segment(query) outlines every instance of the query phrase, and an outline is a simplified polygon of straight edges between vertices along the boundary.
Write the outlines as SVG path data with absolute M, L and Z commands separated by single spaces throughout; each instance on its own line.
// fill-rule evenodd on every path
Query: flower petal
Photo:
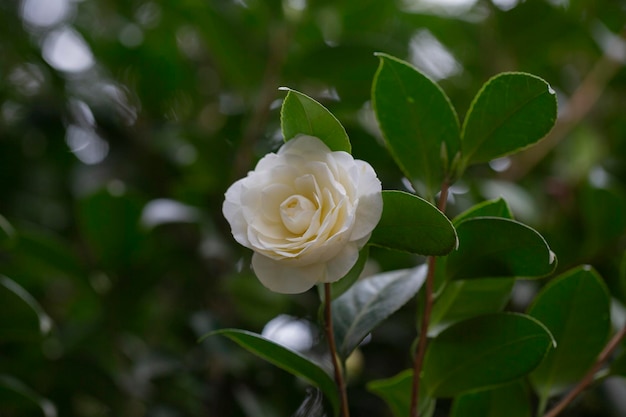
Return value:
M 383 205 L 382 195 L 380 193 L 376 194 L 371 194 L 364 196 L 359 199 L 355 215 L 355 223 L 353 227 L 350 239 L 352 241 L 359 240 L 372 233 L 372 232 L 380 220 L 382 215 Z
M 357 191 L 358 199 L 358 204 L 355 216 L 356 221 L 351 236 L 352 241 L 361 239 L 371 233 L 378 223 L 382 215 L 383 203 L 381 191 L 382 187 L 381 183 L 372 167 L 364 161 L 356 160 L 361 174 L 359 178 L 359 182 Z
M 279 261 L 273 260 L 255 252 L 252 258 L 252 267 L 257 277 L 265 287 L 275 292 L 287 294 L 295 294 L 307 291 L 324 278 L 325 268 L 325 264 L 316 264 L 298 267 L 291 267 L 288 262 L 283 260 Z
M 225 200 L 222 206 L 222 212 L 224 216 L 230 224 L 233 236 L 237 242 L 246 247 L 250 247 L 250 243 L 247 237 L 247 230 L 248 224 L 243 215 L 241 201 L 242 180 L 239 180 L 230 186 L 225 195 Z
M 381 183 L 371 165 L 364 161 L 359 160 L 355 160 L 355 162 L 358 166 L 360 174 L 359 175 L 357 194 L 358 197 L 371 194 L 380 194 L 382 189 Z
M 233 184 L 226 193 L 222 210 L 231 227 L 235 239 L 243 245 L 255 251 L 252 260 L 253 269 L 261 282 L 272 291 L 283 293 L 300 293 L 321 282 L 334 282 L 346 275 L 357 261 L 359 248 L 365 245 L 382 214 L 381 184 L 371 166 L 363 161 L 356 160 L 347 152 L 333 152 L 318 138 L 302 135 L 287 142 L 275 153 L 266 155 L 246 177 Z
M 319 159 L 323 159 L 325 155 L 331 152 L 330 150 L 319 138 L 306 135 L 300 135 L 295 138 L 286 142 L 278 151 L 278 155 L 291 154 L 304 156 L 308 160 Z
M 326 267 L 326 273 L 324 278 L 324 282 L 334 282 L 344 277 L 352 268 L 357 262 L 359 254 L 359 248 L 354 244 L 346 244 L 338 255 L 327 262 Z

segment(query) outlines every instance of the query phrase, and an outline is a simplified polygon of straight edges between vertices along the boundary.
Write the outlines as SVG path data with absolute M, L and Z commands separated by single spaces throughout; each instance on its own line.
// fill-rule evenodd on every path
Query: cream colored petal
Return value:
M 250 243 L 247 237 L 247 232 L 248 224 L 243 215 L 240 198 L 242 186 L 242 181 L 240 180 L 230 186 L 225 195 L 225 199 L 221 209 L 224 216 L 230 224 L 232 234 L 236 241 L 242 245 L 250 248 Z
M 284 226 L 280 223 L 271 222 L 259 217 L 256 222 L 249 226 L 254 229 L 255 233 L 256 234 L 264 237 L 266 241 L 272 241 L 276 244 L 287 241 L 292 235 Z
M 382 195 L 379 193 L 364 196 L 359 199 L 358 204 L 354 218 L 355 220 L 350 239 L 352 241 L 360 240 L 372 232 L 380 220 L 382 214 L 383 206 Z
M 278 152 L 279 155 L 288 154 L 300 155 L 305 157 L 310 160 L 318 158 L 332 151 L 318 138 L 306 135 L 299 135 L 299 136 L 286 142 Z
M 336 257 L 333 258 L 326 263 L 326 267 L 325 282 L 334 282 L 340 279 L 346 275 L 356 263 L 359 255 L 357 246 L 353 244 L 346 244 Z
M 355 160 L 359 170 L 359 176 L 357 192 L 357 196 L 360 197 L 366 195 L 381 193 L 382 187 L 380 180 L 378 179 L 374 170 L 369 163 L 359 160 Z
M 254 223 L 256 218 L 260 215 L 258 208 L 261 204 L 261 191 L 263 187 L 263 182 L 261 182 L 261 176 L 254 176 L 254 175 L 245 178 L 242 182 L 240 197 L 240 202 L 243 215 L 248 223 L 250 224 Z
M 276 184 L 284 184 L 291 187 L 294 182 L 294 179 L 302 175 L 298 167 L 286 165 L 284 159 L 280 159 L 276 166 L 273 167 L 269 170 L 263 172 L 263 174 L 267 176 L 268 180 L 263 185 Z
M 376 176 L 375 172 L 369 164 L 363 161 L 357 160 L 357 164 L 359 167 L 360 174 L 357 192 L 359 198 L 355 216 L 355 224 L 352 233 L 351 240 L 359 240 L 371 233 L 378 223 L 381 217 L 383 208 L 382 193 L 381 195 L 382 187 L 380 181 Z
M 262 189 L 261 194 L 261 205 L 258 207 L 265 217 L 269 220 L 275 222 L 281 221 L 280 205 L 291 195 L 295 194 L 294 187 L 279 183 L 277 184 L 271 184 Z
M 267 170 L 270 170 L 279 164 L 280 158 L 276 153 L 268 153 L 263 157 L 259 160 L 254 170 L 255 172 L 259 172 Z
M 324 279 L 325 268 L 325 264 L 317 264 L 301 267 L 291 267 L 286 261 L 276 261 L 259 254 L 255 253 L 252 259 L 252 267 L 257 277 L 265 287 L 275 292 L 287 294 L 295 294 L 305 292 Z
M 351 155 L 345 152 L 334 152 L 328 155 L 326 162 L 330 169 L 335 180 L 341 184 L 346 194 L 347 194 L 352 198 L 356 198 L 356 189 L 358 184 L 359 174 L 359 170 L 356 162 Z

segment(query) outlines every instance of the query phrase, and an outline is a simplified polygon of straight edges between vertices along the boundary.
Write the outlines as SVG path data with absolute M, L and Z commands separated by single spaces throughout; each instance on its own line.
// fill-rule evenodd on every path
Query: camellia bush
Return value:
M 321 0 L 0 0 L 0 417 L 483 417 L 618 417 L 626 414 L 626 3 L 622 0 Z
M 542 79 L 527 73 L 501 73 L 488 80 L 476 95 L 461 125 L 445 91 L 410 64 L 389 55 L 379 54 L 380 63 L 372 84 L 372 107 L 389 151 L 414 191 L 383 190 L 370 164 L 351 158 L 351 142 L 342 125 L 324 106 L 302 93 L 288 89 L 281 110 L 281 129 L 286 143 L 275 153 L 267 154 L 245 178 L 234 183 L 226 193 L 223 209 L 236 241 L 253 250 L 252 269 L 267 289 L 281 293 L 300 293 L 318 285 L 322 312 L 320 322 L 334 379 L 320 362 L 259 334 L 239 329 L 221 329 L 208 334 L 228 337 L 246 349 L 315 386 L 327 401 L 306 402 L 298 416 L 349 415 L 350 403 L 346 390 L 347 362 L 369 334 L 402 306 L 417 296 L 416 343 L 405 347 L 413 358 L 413 367 L 387 379 L 368 381 L 368 389 L 386 401 L 394 416 L 436 416 L 439 399 L 452 399 L 450 416 L 557 416 L 589 385 L 602 376 L 600 371 L 626 334 L 626 327 L 612 336 L 610 294 L 600 275 L 588 265 L 575 266 L 553 279 L 537 293 L 525 312 L 513 312 L 503 309 L 517 280 L 532 280 L 550 275 L 558 265 L 556 256 L 539 232 L 517 220 L 504 199 L 482 201 L 450 219 L 445 215 L 450 187 L 462 179 L 467 168 L 513 154 L 540 141 L 553 127 L 557 112 L 556 92 Z M 371 245 L 426 256 L 425 262 L 408 269 L 395 270 L 360 278 Z M 563 397 L 555 406 L 547 407 L 554 397 Z

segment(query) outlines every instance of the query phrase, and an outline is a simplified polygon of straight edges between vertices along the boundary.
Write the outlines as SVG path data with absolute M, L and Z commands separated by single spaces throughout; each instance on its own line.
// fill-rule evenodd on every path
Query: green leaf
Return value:
M 322 105 L 318 102 L 302 93 L 283 87 L 280 89 L 288 92 L 281 107 L 281 127 L 285 141 L 292 139 L 301 134 L 313 136 L 320 139 L 333 151 L 340 151 L 351 152 L 351 145 L 345 129 L 334 115 Z
M 24 340 L 35 339 L 48 333 L 52 327 L 52 321 L 32 295 L 21 286 L 14 281 L 5 276 L 0 275 L 0 340 Z
M 373 81 L 372 92 L 373 107 L 386 143 L 395 161 L 420 194 L 431 200 L 439 189 L 444 179 L 452 176 L 452 166 L 460 148 L 460 138 L 458 118 L 448 98 L 438 85 L 407 63 L 386 54 L 377 54 L 381 60 Z
M 553 343 L 553 339 L 546 327 L 534 318 L 520 314 L 506 313 L 497 313 L 477 317 L 456 323 L 445 330 L 430 342 L 424 361 L 423 379 L 433 397 L 450 397 L 470 391 L 491 387 L 511 382 L 527 374 L 537 367 Z
M 452 408 L 451 417 L 528 417 L 532 416 L 530 397 L 527 387 L 520 380 L 516 382 L 488 390 L 464 394 L 455 399 Z
M 222 335 L 232 340 L 250 352 L 288 372 L 294 375 L 302 378 L 322 390 L 332 405 L 336 415 L 339 408 L 339 401 L 337 389 L 334 381 L 320 366 L 301 355 L 301 354 L 267 339 L 260 335 L 252 332 L 238 329 L 222 329 L 210 333 L 204 336 L 201 340 L 207 337 L 215 335 Z
M 441 293 L 437 298 L 432 311 L 429 329 L 429 335 L 434 336 L 450 325 L 461 320 L 485 314 L 500 312 L 508 302 L 515 280 L 514 278 L 490 278 L 482 279 L 478 279 L 454 281 L 447 284 Z
M 499 199 L 485 201 L 474 206 L 473 206 L 464 212 L 458 215 L 453 219 L 453 223 L 457 225 L 463 221 L 470 218 L 483 217 L 499 217 L 513 220 L 513 215 L 506 201 L 502 198 L 497 198 Z
M 47 399 L 42 397 L 21 381 L 10 375 L 0 374 L 0 402 L 2 405 L 3 414 L 10 415 L 42 415 L 45 417 L 57 417 L 57 410 L 53 403 Z
M 363 270 L 369 256 L 369 245 L 364 246 L 359 253 L 359 257 L 356 263 L 348 273 L 348 274 L 339 280 L 331 284 L 331 289 L 332 299 L 335 299 L 340 296 L 348 290 L 357 281 Z
M 542 399 L 561 393 L 583 376 L 592 365 L 607 341 L 611 330 L 610 313 L 610 295 L 601 277 L 587 265 L 564 273 L 547 284 L 536 297 L 533 303 L 528 310 L 528 314 L 540 321 L 549 329 L 557 343 L 556 348 L 550 352 L 542 363 L 530 376 L 530 380 Z
M 372 381 L 367 384 L 367 389 L 371 392 L 377 395 L 385 401 L 392 412 L 394 417 L 407 417 L 410 413 L 413 371 L 409 369 L 404 371 L 393 377 L 387 379 Z M 428 417 L 433 414 L 435 407 L 435 400 L 427 395 L 422 383 L 419 391 L 419 397 L 418 414 L 423 417 Z
M 485 162 L 518 151 L 539 141 L 550 131 L 556 120 L 557 104 L 556 95 L 547 82 L 533 75 L 522 73 L 502 73 L 490 79 L 477 94 L 473 101 L 463 124 L 462 139 L 463 159 L 467 164 Z
M 448 218 L 434 206 L 423 199 L 411 194 L 399 191 L 383 191 L 383 211 L 381 219 L 371 236 L 370 243 L 387 248 L 425 255 L 444 255 L 453 250 L 457 243 L 457 239 L 455 230 Z
M 332 302 L 333 318 L 333 323 L 337 345 L 338 355 L 345 360 L 350 354 L 369 333 L 384 320 L 410 300 L 417 292 L 425 281 L 427 267 L 423 265 L 416 268 L 401 270 L 383 273 L 361 280 L 340 297 Z
M 532 228 L 514 220 L 492 217 L 479 217 L 467 219 L 456 226 L 459 242 L 458 250 L 451 253 L 446 259 L 446 274 L 449 279 L 463 279 L 497 277 L 511 277 L 538 278 L 549 274 L 556 268 L 556 258 L 541 235 Z

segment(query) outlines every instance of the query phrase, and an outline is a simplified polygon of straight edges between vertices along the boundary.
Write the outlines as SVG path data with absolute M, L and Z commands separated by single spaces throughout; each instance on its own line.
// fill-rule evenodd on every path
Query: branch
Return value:
M 585 376 L 557 405 L 544 415 L 544 417 L 555 417 L 560 413 L 582 392 L 592 383 L 597 372 L 604 364 L 626 336 L 626 326 L 624 326 L 608 343 L 598 357 L 595 363 Z
M 428 331 L 434 300 L 433 292 L 435 272 L 437 257 L 431 255 L 428 259 L 428 271 L 426 279 L 424 312 L 423 313 L 417 350 L 414 361 L 410 413 L 411 417 L 419 417 L 419 396 L 420 378 L 427 345 Z M 438 205 L 440 211 L 445 212 L 449 187 L 448 181 L 444 181 L 442 185 Z
M 325 330 L 334 370 L 336 384 L 339 391 L 341 403 L 341 417 L 349 417 L 349 412 L 346 388 L 343 376 L 343 372 L 338 358 L 334 334 L 332 318 L 331 297 L 331 283 L 324 283 L 325 297 L 324 296 L 325 307 L 324 311 L 325 317 Z

